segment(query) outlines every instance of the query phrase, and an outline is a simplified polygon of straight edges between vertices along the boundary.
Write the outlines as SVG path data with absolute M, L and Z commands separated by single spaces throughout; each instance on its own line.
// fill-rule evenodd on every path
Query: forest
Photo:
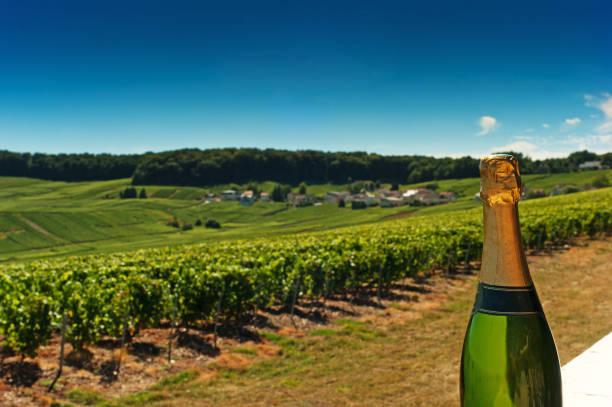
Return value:
M 184 149 L 166 152 L 123 155 L 101 154 L 59 154 L 23 153 L 0 150 L 0 176 L 20 176 L 61 181 L 86 181 L 131 178 L 134 185 L 168 185 L 205 186 L 229 183 L 245 183 L 251 181 L 272 181 L 294 185 L 304 182 L 311 184 L 330 183 L 342 184 L 352 180 L 370 180 L 391 183 L 415 183 L 424 181 L 474 177 L 478 177 L 478 159 L 467 156 L 459 158 L 440 158 L 416 155 L 401 155 L 391 156 L 362 152 L 327 152 L 310 150 L 294 151 L 271 149 L 241 148 L 224 148 L 220 149 Z M 568 157 L 534 160 L 520 153 L 512 152 L 520 161 L 522 174 L 574 172 L 582 162 L 597 160 L 603 165 L 612 166 L 612 152 L 599 155 L 585 150 L 572 153 Z

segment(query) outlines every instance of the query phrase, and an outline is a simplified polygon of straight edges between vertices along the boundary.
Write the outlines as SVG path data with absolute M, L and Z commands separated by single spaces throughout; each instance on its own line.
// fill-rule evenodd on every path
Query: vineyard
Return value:
M 142 329 L 168 322 L 182 327 L 194 327 L 216 321 L 231 321 L 243 318 L 257 310 L 275 304 L 294 304 L 304 297 L 321 298 L 332 294 L 385 286 L 397 279 L 425 275 L 434 268 L 450 269 L 460 263 L 481 258 L 482 220 L 481 209 L 448 214 L 400 220 L 288 237 L 235 241 L 157 249 L 147 249 L 128 253 L 96 255 L 0 266 L 0 332 L 3 337 L 3 346 L 23 356 L 34 356 L 39 348 L 65 323 L 65 338 L 76 350 L 95 343 L 104 336 L 119 337 L 133 335 Z M 612 231 L 612 189 L 601 190 L 521 203 L 520 210 L 523 238 L 527 248 L 541 248 L 547 243 L 563 243 L 578 235 L 594 236 Z

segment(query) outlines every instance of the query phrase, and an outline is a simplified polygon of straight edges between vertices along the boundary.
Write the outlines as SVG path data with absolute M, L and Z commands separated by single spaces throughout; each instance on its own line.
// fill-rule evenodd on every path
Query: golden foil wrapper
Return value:
M 518 161 L 512 155 L 500 154 L 482 158 L 479 165 L 481 180 L 481 184 L 480 197 L 486 206 L 492 206 L 513 204 L 517 203 L 520 198 L 523 188 L 519 172 Z

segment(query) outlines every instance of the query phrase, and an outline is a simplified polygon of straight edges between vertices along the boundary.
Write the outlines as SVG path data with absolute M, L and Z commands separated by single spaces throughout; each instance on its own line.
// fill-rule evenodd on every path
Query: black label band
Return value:
M 542 313 L 542 308 L 533 285 L 525 287 L 510 287 L 489 285 L 481 282 L 479 285 L 473 312 L 479 312 L 496 315 L 534 315 Z

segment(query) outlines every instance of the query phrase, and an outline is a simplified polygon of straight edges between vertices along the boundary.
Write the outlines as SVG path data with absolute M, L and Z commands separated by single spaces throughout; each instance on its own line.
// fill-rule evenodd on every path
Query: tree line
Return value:
M 296 151 L 246 148 L 200 149 L 186 149 L 156 153 L 125 155 L 97 154 L 36 154 L 0 151 L 0 176 L 24 176 L 51 180 L 74 181 L 102 180 L 132 177 L 133 185 L 170 185 L 203 186 L 230 183 L 247 183 L 251 181 L 272 181 L 296 186 L 302 181 L 310 184 L 331 183 L 342 184 L 350 180 L 369 180 L 390 183 L 413 183 L 454 178 L 478 177 L 478 159 L 467 156 L 458 158 L 438 158 L 416 155 L 390 156 L 360 152 L 326 152 L 310 150 Z M 600 155 L 586 151 L 574 152 L 565 158 L 534 160 L 519 153 L 512 153 L 519 159 L 521 170 L 523 174 L 568 172 L 578 169 L 579 164 L 588 161 L 599 160 L 604 165 L 612 166 L 612 152 Z

